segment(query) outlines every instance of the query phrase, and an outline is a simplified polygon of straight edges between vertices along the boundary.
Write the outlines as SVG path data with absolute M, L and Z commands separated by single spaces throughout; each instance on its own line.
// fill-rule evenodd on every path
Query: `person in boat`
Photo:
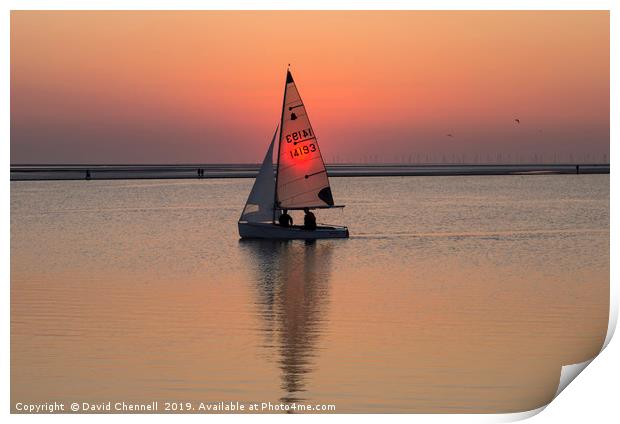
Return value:
M 279 224 L 284 227 L 288 227 L 293 225 L 293 220 L 286 209 L 284 209 L 282 214 L 280 215 L 279 220 Z
M 315 215 L 308 209 L 310 208 L 304 208 L 304 214 L 305 212 L 304 221 L 304 229 L 309 230 L 314 230 L 317 228 L 316 219 Z

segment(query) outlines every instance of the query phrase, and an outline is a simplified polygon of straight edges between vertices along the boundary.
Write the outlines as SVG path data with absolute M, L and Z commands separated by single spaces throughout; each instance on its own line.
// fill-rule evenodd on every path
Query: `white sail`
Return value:
M 277 127 L 275 132 L 255 181 L 240 218 L 240 222 L 270 222 L 279 216 L 279 211 L 274 216 L 274 204 L 275 180 L 273 166 L 273 148 L 278 130 Z
M 322 207 L 335 205 L 333 199 L 325 166 L 319 148 L 315 134 L 312 128 L 304 105 L 289 70 L 287 75 L 283 105 L 281 128 L 279 142 L 279 153 L 277 175 L 277 198 L 278 206 L 284 208 Z

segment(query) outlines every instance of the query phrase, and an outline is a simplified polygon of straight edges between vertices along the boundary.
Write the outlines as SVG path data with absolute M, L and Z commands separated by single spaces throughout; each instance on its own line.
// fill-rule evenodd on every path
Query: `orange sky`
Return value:
M 327 162 L 376 160 L 385 161 L 450 161 L 461 158 L 468 162 L 505 160 L 528 162 L 534 159 L 607 161 L 609 152 L 609 12 L 560 11 L 448 12 L 436 11 L 329 11 L 241 12 L 211 11 L 113 12 L 20 11 L 11 13 L 11 163 L 113 163 L 260 162 L 279 119 L 286 66 L 289 62 Z

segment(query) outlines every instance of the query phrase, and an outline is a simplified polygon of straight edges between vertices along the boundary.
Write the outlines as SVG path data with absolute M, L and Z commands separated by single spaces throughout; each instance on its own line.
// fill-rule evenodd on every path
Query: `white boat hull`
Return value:
M 261 223 L 239 222 L 238 224 L 240 237 L 254 239 L 302 239 L 306 240 L 336 238 L 349 238 L 349 233 L 348 228 L 344 226 L 319 226 L 314 230 L 307 230 L 300 226 L 286 227 L 270 223 Z

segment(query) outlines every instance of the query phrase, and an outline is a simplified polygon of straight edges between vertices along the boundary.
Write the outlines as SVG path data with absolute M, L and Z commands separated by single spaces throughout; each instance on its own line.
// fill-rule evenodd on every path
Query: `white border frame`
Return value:
M 216 3 L 193 0 L 166 1 L 162 0 L 143 1 L 135 0 L 94 0 L 88 1 L 66 0 L 51 1 L 37 0 L 8 0 L 3 8 L 0 42 L 2 58 L 1 126 L 4 140 L 1 145 L 2 157 L 10 161 L 10 10 L 173 10 L 178 9 L 201 10 L 276 10 L 280 9 L 301 10 L 535 10 L 610 10 L 611 121 L 610 138 L 610 258 L 618 258 L 618 200 L 617 179 L 611 158 L 615 156 L 618 133 L 619 114 L 618 103 L 618 54 L 619 40 L 618 23 L 619 3 L 609 0 L 520 0 L 475 0 L 400 1 L 392 0 L 375 1 L 361 0 L 350 5 L 343 1 L 310 0 L 285 1 L 231 0 Z M 608 346 L 616 326 L 618 313 L 618 263 L 610 260 L 610 321 L 604 351 L 592 361 L 593 365 L 579 378 L 580 382 L 568 386 L 544 413 L 534 418 L 534 422 L 581 422 L 585 420 L 607 422 L 610 417 L 619 417 L 614 390 L 618 380 L 620 351 L 617 341 Z M 15 421 L 26 422 L 41 420 L 54 422 L 67 421 L 81 422 L 85 420 L 97 422 L 107 422 L 111 419 L 124 421 L 144 418 L 154 422 L 185 420 L 226 422 L 246 418 L 263 422 L 291 419 L 284 415 L 208 415 L 150 415 L 146 418 L 132 415 L 52 415 L 10 415 L 10 201 L 10 167 L 5 163 L 5 176 L 0 187 L 4 201 L 2 233 L 2 272 L 5 294 L 2 304 L 4 324 L 1 328 L 3 344 L 2 355 L 2 375 L 4 379 L 2 387 L 3 409 L 2 414 Z M 394 415 L 353 415 L 352 419 L 402 421 L 414 419 L 426 422 L 507 422 L 531 417 L 546 408 L 515 414 Z M 345 418 L 344 414 L 320 415 L 320 419 L 334 422 Z M 294 418 L 301 421 L 317 419 L 318 415 L 301 415 Z

